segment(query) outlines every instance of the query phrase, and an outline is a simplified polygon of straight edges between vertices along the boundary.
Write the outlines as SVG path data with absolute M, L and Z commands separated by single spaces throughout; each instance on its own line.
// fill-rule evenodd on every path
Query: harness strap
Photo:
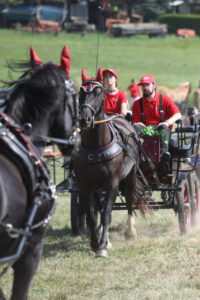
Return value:
M 163 101 L 162 94 L 160 94 L 159 97 L 159 105 L 160 119 L 160 123 L 163 122 L 164 122 L 164 116 L 163 105 Z
M 140 98 L 139 101 L 140 107 L 141 119 L 142 123 L 146 124 L 144 114 L 143 107 L 142 98 Z
M 108 126 L 110 131 L 111 131 L 112 137 L 112 141 L 108 144 L 104 146 L 99 148 L 91 149 L 86 148 L 82 145 L 80 146 L 81 150 L 80 152 L 83 159 L 90 163 L 94 163 L 101 162 L 103 161 L 112 159 L 122 152 L 122 148 L 120 144 L 118 143 L 118 139 L 115 130 L 114 130 L 112 122 L 108 122 Z
M 159 96 L 159 107 L 160 119 L 160 123 L 163 122 L 164 122 L 164 118 L 163 103 L 163 98 L 161 93 Z M 138 101 L 139 101 L 140 107 L 141 119 L 142 123 L 146 124 L 144 113 L 142 99 L 141 97 Z

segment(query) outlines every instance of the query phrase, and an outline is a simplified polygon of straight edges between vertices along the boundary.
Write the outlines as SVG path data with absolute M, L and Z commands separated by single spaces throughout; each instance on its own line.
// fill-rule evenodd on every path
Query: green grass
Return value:
M 108 36 L 104 34 L 100 34 L 100 41 L 98 66 L 105 68 L 115 68 L 119 74 L 119 87 L 125 90 L 129 84 L 132 77 L 139 79 L 142 75 L 150 73 L 154 75 L 157 80 L 158 85 L 165 85 L 171 88 L 176 88 L 181 82 L 190 81 L 194 89 L 199 86 L 200 72 L 200 38 L 196 37 L 192 39 L 181 39 L 172 35 L 165 38 L 150 38 L 147 36 L 139 36 L 127 38 L 116 38 Z M 83 36 L 80 34 L 70 34 L 62 31 L 57 37 L 50 33 L 38 34 L 34 33 L 10 30 L 0 30 L 1 41 L 0 54 L 0 78 L 5 79 L 9 76 L 7 69 L 4 67 L 6 59 L 29 59 L 29 45 L 33 46 L 40 57 L 44 62 L 51 61 L 59 63 L 61 49 L 66 44 L 69 48 L 71 55 L 71 78 L 80 82 L 82 67 L 86 67 L 89 76 L 94 76 L 96 72 L 97 44 L 97 34 L 94 33 Z
M 177 218 L 172 210 L 164 211 L 157 211 L 144 219 L 138 215 L 136 219 L 138 238 L 132 241 L 125 240 L 123 235 L 125 227 L 126 217 L 126 211 L 113 211 L 113 221 L 110 232 L 110 238 L 113 245 L 108 258 L 99 259 L 95 258 L 89 247 L 89 240 L 87 236 L 74 237 L 71 233 L 70 218 L 70 201 L 69 194 L 65 194 L 59 194 L 56 212 L 48 229 L 44 245 L 44 253 L 30 290 L 30 300 L 37 300 L 100 299 L 110 300 L 115 299 L 145 299 L 153 300 L 178 299 L 183 300 L 200 298 L 200 290 L 199 277 L 200 273 L 199 260 L 200 251 L 199 244 L 199 232 L 198 228 L 185 235 L 180 236 L 178 226 Z M 4 289 L 8 295 L 10 286 L 11 270 L 2 278 Z
M 143 219 L 139 214 L 136 218 L 138 237 L 135 241 L 125 241 L 124 234 L 126 215 L 126 211 L 114 211 L 110 235 L 113 246 L 109 253 L 109 257 L 105 259 L 96 259 L 90 249 L 88 236 L 82 236 L 75 237 L 71 234 L 70 213 L 70 201 L 69 194 L 58 194 L 57 209 L 48 229 L 46 238 L 44 242 L 44 252 L 36 275 L 32 283 L 29 300 L 83 300 L 87 299 L 96 300 L 130 300 L 173 300 L 200 299 L 200 286 L 199 279 L 200 273 L 199 258 L 200 254 L 199 237 L 199 227 L 180 237 L 177 218 L 172 210 L 157 211 Z M 155 76 L 159 84 L 174 88 L 184 81 L 191 81 L 194 88 L 198 87 L 200 75 L 200 38 L 181 40 L 174 36 L 168 36 L 163 39 L 154 38 L 150 39 L 145 36 L 139 36 L 132 38 L 114 38 L 101 34 L 100 39 L 99 65 L 103 68 L 111 67 L 116 68 L 119 74 L 119 86 L 124 90 L 134 75 L 137 79 L 145 73 L 150 73 Z M 57 37 L 51 34 L 34 34 L 11 30 L 0 30 L 1 43 L 0 52 L 0 79 L 9 79 L 8 71 L 4 66 L 6 59 L 28 59 L 28 46 L 32 44 L 43 61 L 51 60 L 58 63 L 60 52 L 64 44 L 68 45 L 72 57 L 71 68 L 71 77 L 80 82 L 81 67 L 85 66 L 89 76 L 95 75 L 97 34 L 86 35 L 61 33 Z M 1 284 L 8 298 L 11 285 L 12 271 L 10 270 L 1 280 Z M 62 181 L 62 176 L 60 172 L 58 182 Z

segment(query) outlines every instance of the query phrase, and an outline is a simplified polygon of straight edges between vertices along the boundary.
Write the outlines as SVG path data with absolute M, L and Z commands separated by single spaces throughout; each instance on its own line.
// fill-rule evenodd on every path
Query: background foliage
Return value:
M 180 14 L 175 14 L 177 15 L 171 14 L 166 14 L 159 16 L 157 19 L 158 22 L 167 24 L 168 26 L 168 32 L 171 33 L 176 33 L 177 31 L 177 29 L 182 28 L 192 29 L 196 31 L 196 34 L 200 35 L 200 29 L 199 25 L 200 21 L 200 15 Z

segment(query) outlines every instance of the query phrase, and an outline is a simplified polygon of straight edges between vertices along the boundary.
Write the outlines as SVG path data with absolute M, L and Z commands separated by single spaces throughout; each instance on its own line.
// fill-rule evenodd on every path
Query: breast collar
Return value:
M 101 162 L 106 160 L 110 160 L 117 156 L 118 154 L 122 152 L 122 148 L 119 144 L 116 135 L 112 126 L 109 122 L 108 125 L 112 134 L 112 141 L 107 145 L 99 148 L 93 149 L 88 149 L 81 145 L 80 150 L 81 157 L 86 161 L 90 163 L 94 163 Z

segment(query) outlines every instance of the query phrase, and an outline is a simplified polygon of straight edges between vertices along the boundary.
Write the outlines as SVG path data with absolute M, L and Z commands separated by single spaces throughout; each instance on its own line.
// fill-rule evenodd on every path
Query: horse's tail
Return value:
M 144 217 L 146 213 L 151 213 L 152 211 L 148 202 L 149 202 L 149 195 L 144 188 L 144 186 L 141 181 L 138 177 L 136 177 L 134 193 L 134 205 L 135 205 L 137 209 L 139 209 L 140 212 Z

